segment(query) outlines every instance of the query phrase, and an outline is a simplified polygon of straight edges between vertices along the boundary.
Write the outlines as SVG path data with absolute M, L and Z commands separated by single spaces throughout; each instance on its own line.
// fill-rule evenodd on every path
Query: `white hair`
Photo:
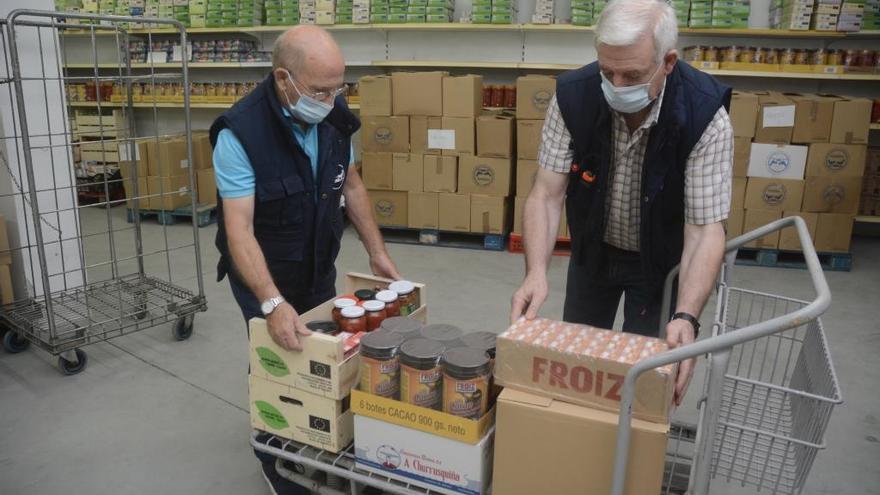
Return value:
M 644 36 L 652 33 L 657 62 L 660 63 L 669 51 L 676 48 L 678 37 L 678 27 L 676 15 L 672 6 L 664 0 L 611 0 L 600 15 L 597 25 L 595 42 L 597 48 L 602 44 L 610 46 L 630 46 L 635 44 Z

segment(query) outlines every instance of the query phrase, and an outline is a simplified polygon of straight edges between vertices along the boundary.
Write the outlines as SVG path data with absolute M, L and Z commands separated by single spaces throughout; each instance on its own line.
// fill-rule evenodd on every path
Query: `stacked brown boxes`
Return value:
M 189 173 L 193 169 L 196 188 L 197 202 L 203 205 L 216 205 L 216 186 L 212 160 L 212 149 L 207 132 L 197 131 L 192 133 L 192 164 L 187 157 L 187 142 L 183 136 L 145 138 L 136 142 L 136 154 L 133 160 L 123 162 L 120 167 L 129 208 L 133 208 L 133 197 L 139 197 L 139 209 L 171 211 L 191 204 Z M 135 191 L 135 177 L 137 177 L 137 188 Z
M 859 211 L 861 215 L 874 216 L 880 216 L 880 147 L 871 147 L 867 149 L 867 155 L 865 171 L 863 178 L 862 199 Z
M 4 216 L 0 215 L 0 304 L 6 305 L 14 302 L 14 294 L 12 282 L 11 271 L 12 259 L 6 221 Z
M 734 157 L 731 211 L 728 221 L 728 238 L 786 216 L 801 216 L 807 223 L 817 251 L 824 252 L 848 251 L 854 213 L 858 211 L 865 160 L 870 107 L 871 101 L 826 95 L 790 94 L 761 92 L 751 94 L 735 93 L 731 105 L 731 119 L 734 130 Z M 801 247 L 794 228 L 753 241 L 750 247 L 799 251 Z
M 193 168 L 196 173 L 196 179 L 197 201 L 200 205 L 216 205 L 217 201 L 217 194 L 216 179 L 212 161 L 213 152 L 208 133 L 206 132 L 193 133 L 192 142 Z

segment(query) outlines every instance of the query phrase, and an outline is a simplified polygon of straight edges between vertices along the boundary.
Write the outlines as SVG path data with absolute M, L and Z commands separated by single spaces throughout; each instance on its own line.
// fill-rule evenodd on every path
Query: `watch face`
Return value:
M 267 315 L 271 313 L 274 308 L 274 304 L 270 301 L 267 301 L 261 304 L 261 310 L 264 315 Z

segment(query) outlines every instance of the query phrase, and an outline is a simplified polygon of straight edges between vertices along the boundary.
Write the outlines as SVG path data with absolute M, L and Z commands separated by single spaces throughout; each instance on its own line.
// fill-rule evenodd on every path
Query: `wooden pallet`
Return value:
M 803 253 L 794 251 L 784 251 L 773 249 L 739 248 L 737 255 L 736 265 L 755 266 L 782 268 L 806 269 L 806 263 Z M 852 265 L 852 255 L 848 253 L 816 253 L 823 271 L 851 271 Z
M 385 241 L 392 243 L 429 245 L 434 246 L 497 251 L 503 251 L 505 246 L 505 234 L 491 234 L 443 231 L 432 229 L 417 229 L 400 227 L 380 226 Z
M 150 218 L 155 217 L 160 225 L 172 225 L 177 222 L 178 216 L 189 219 L 193 217 L 193 211 L 191 206 L 185 206 L 174 210 L 169 211 L 165 210 L 155 210 L 141 209 L 137 212 L 142 220 L 146 218 Z M 199 204 L 195 209 L 195 213 L 198 227 L 204 227 L 216 222 L 216 205 L 203 205 Z M 135 215 L 135 209 L 127 208 L 127 219 L 129 223 L 134 223 Z
M 552 254 L 558 256 L 570 256 L 571 252 L 571 238 L 558 237 Z M 524 244 L 522 234 L 511 234 L 510 236 L 508 250 L 513 253 L 524 253 Z

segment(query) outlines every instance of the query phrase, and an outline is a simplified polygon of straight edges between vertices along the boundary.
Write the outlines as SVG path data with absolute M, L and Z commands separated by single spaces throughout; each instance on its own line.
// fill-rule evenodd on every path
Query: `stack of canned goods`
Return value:
M 377 331 L 366 334 L 360 341 L 361 366 L 360 387 L 365 392 L 471 419 L 480 419 L 489 408 L 496 335 L 491 332 L 478 332 L 467 334 L 457 327 L 444 324 L 422 325 L 415 320 L 404 317 L 394 317 L 385 320 Z
M 684 59 L 689 62 L 710 62 L 797 65 L 820 65 L 843 66 L 849 68 L 856 68 L 880 70 L 880 51 L 865 49 L 828 49 L 774 48 L 735 46 L 718 47 L 697 45 L 684 48 Z

